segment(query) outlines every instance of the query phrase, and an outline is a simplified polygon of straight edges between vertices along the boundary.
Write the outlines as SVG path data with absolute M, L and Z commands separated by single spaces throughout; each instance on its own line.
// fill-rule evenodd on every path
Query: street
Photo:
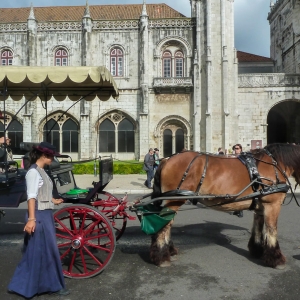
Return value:
M 68 300 L 120 299 L 124 300 L 159 299 L 169 300 L 174 299 L 203 299 L 207 300 L 220 299 L 300 299 L 300 241 L 299 230 L 300 224 L 299 217 L 300 209 L 293 200 L 289 205 L 282 207 L 278 225 L 280 246 L 287 259 L 287 266 L 285 270 L 281 271 L 265 267 L 261 260 L 254 259 L 249 256 L 247 247 L 252 223 L 253 213 L 245 210 L 243 218 L 197 206 L 186 204 L 175 218 L 172 236 L 175 246 L 179 248 L 179 258 L 168 268 L 160 268 L 153 265 L 149 260 L 149 253 L 150 237 L 145 235 L 140 229 L 139 221 L 128 221 L 126 230 L 122 238 L 118 241 L 115 253 L 108 267 L 100 275 L 86 279 L 66 279 L 67 288 L 71 291 L 71 295 L 60 298 Z M 7 293 L 7 286 L 21 255 L 23 221 L 25 210 L 23 206 L 15 209 L 6 209 L 6 216 L 1 219 L 0 226 L 0 299 L 9 300 L 23 299 L 16 295 Z M 33 299 L 50 299 L 54 296 L 41 295 Z M 131 201 L 138 195 L 130 195 Z

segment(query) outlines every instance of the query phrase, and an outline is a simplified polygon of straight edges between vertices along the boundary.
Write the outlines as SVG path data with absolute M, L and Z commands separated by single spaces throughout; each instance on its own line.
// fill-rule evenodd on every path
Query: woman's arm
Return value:
M 33 198 L 32 198 L 28 200 L 28 220 L 24 228 L 24 232 L 25 230 L 30 236 L 34 231 L 36 226 L 35 209 L 35 201 L 37 201 Z

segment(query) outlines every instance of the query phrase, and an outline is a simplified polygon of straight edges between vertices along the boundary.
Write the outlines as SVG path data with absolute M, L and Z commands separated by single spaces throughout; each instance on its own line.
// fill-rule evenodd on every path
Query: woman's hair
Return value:
M 241 151 L 242 149 L 242 145 L 240 144 L 236 144 L 232 147 L 232 151 L 233 149 L 234 151 L 236 146 L 240 147 Z
M 35 164 L 36 162 L 43 154 L 42 152 L 36 149 L 32 149 L 29 154 L 30 164 Z

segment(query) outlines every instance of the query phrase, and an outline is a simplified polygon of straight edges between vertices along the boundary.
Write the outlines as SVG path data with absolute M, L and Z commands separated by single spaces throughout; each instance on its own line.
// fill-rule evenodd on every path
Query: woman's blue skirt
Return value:
M 17 267 L 8 287 L 8 290 L 19 294 L 27 298 L 30 298 L 37 294 L 40 294 L 48 292 L 56 292 L 66 287 L 65 286 L 60 257 L 57 245 L 53 215 L 51 210 L 36 210 L 35 214 L 36 220 L 36 225 L 35 232 L 31 235 L 25 233 L 23 251 L 23 256 L 21 261 Z

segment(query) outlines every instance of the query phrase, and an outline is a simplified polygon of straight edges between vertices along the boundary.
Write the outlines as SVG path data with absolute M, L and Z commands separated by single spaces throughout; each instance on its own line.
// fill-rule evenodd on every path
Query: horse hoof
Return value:
M 169 261 L 165 261 L 158 266 L 160 267 L 170 267 L 171 266 L 171 262 Z
M 177 255 L 174 255 L 170 257 L 170 261 L 172 262 L 173 261 L 177 261 L 178 257 L 177 259 Z
M 280 264 L 282 265 L 278 265 L 274 268 L 276 269 L 279 270 L 283 270 L 287 267 L 286 266 L 285 264 Z

